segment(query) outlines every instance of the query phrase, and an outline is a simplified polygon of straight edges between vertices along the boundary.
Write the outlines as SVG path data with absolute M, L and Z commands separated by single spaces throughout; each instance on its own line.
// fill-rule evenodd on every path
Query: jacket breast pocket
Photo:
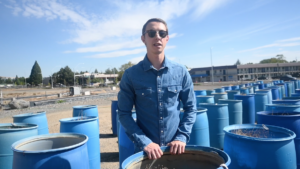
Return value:
M 154 102 L 152 97 L 153 93 L 153 92 L 151 88 L 146 88 L 144 89 L 139 89 L 135 90 L 136 98 L 136 106 L 137 106 L 141 105 L 139 106 L 145 107 L 154 106 Z
M 169 86 L 167 90 L 168 90 L 168 99 L 167 99 L 169 104 L 172 105 L 174 105 L 177 100 L 178 100 L 179 94 L 182 89 L 182 86 Z

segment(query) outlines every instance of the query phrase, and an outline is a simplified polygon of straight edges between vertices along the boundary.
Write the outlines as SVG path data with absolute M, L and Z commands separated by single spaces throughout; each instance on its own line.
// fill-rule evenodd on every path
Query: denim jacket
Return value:
M 190 75 L 185 67 L 169 60 L 165 57 L 162 67 L 160 70 L 155 69 L 146 55 L 143 61 L 126 70 L 123 75 L 120 85 L 120 91 L 118 94 L 118 110 L 119 120 L 125 130 L 127 135 L 133 142 L 135 146 L 135 151 L 141 151 L 149 144 L 153 142 L 161 146 L 165 146 L 170 142 L 177 140 L 184 142 L 188 142 L 191 131 L 196 118 L 196 102 L 194 94 L 193 85 Z M 183 103 L 184 115 L 181 121 L 180 120 L 180 99 Z M 135 106 L 137 118 L 136 123 L 132 117 L 132 107 Z

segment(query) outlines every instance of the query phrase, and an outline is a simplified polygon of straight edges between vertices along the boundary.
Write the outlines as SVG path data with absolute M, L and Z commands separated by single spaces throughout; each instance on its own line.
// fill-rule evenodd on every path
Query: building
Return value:
M 194 68 L 189 71 L 194 83 L 201 82 L 211 82 L 212 77 L 213 75 L 213 80 L 214 82 L 225 81 L 233 81 L 251 79 L 259 78 L 260 77 L 277 78 L 282 75 L 287 74 L 292 74 L 299 73 L 300 71 L 300 63 L 272 63 L 268 64 L 253 64 L 239 65 L 217 66 L 212 67 Z M 211 73 L 213 70 L 213 74 Z
M 215 66 L 212 68 L 213 67 L 194 68 L 189 71 L 193 80 L 194 83 L 201 82 L 210 82 L 213 76 L 213 80 L 214 82 L 225 81 L 236 81 L 237 79 L 237 65 L 229 65 L 227 66 Z M 212 73 L 213 71 L 213 74 Z
M 240 78 L 247 79 L 252 79 L 261 77 L 276 78 L 286 74 L 293 74 L 299 72 L 300 72 L 300 63 L 272 63 L 268 64 L 256 64 L 238 65 L 237 68 L 238 80 L 240 80 Z

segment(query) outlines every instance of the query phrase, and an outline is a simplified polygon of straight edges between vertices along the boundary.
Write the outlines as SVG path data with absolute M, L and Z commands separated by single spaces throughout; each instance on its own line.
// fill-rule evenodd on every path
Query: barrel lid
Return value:
M 215 97 L 211 95 L 197 95 L 199 96 L 195 96 L 198 97 Z
M 228 104 L 224 104 L 214 103 L 199 103 L 199 107 L 204 106 L 228 106 Z
M 240 90 L 227 90 L 226 92 L 228 93 L 229 92 L 240 92 Z
M 75 117 L 69 118 L 60 119 L 59 121 L 62 123 L 76 123 L 76 122 L 78 123 L 91 121 L 98 120 L 98 117 L 96 116 L 79 116 Z
M 269 116 L 283 118 L 291 118 L 300 117 L 300 112 L 296 112 L 288 111 L 280 112 L 264 111 L 260 111 L 262 112 L 257 112 L 257 115 L 260 115 Z
M 257 124 L 238 124 L 236 125 L 232 125 L 224 127 L 223 132 L 224 130 L 225 134 L 243 139 L 245 139 L 255 141 L 282 141 L 291 140 L 295 138 L 296 136 L 296 134 L 292 131 L 288 129 L 281 127 L 271 125 Z M 284 137 L 275 138 L 257 137 L 253 137 L 242 135 L 236 134 L 231 131 L 238 130 L 240 129 L 243 130 L 247 130 L 252 131 L 256 129 L 259 129 L 269 131 L 276 133 L 281 133 L 287 135 Z
M 37 153 L 35 154 L 42 153 L 48 153 L 52 152 L 63 151 L 75 148 L 87 143 L 88 139 L 88 136 L 82 134 L 74 133 L 57 133 L 53 134 L 47 134 L 29 137 L 18 141 L 12 144 L 12 150 L 16 152 L 25 153 Z M 40 148 L 43 147 L 43 143 L 49 143 L 50 140 L 51 146 L 49 145 L 45 146 L 45 148 Z M 69 139 L 75 139 L 71 141 L 63 141 Z M 59 143 L 66 143 L 61 145 L 57 145 Z M 52 145 L 58 146 L 53 148 Z
M 37 129 L 38 127 L 39 126 L 35 124 L 19 123 L 0 123 L 0 131 L 17 131 L 26 130 Z
M 20 117 L 24 117 L 29 116 L 27 117 L 31 116 L 35 116 L 44 115 L 47 113 L 45 111 L 41 111 L 39 112 L 33 112 L 21 114 L 15 115 L 14 114 L 13 118 Z
M 73 109 L 84 109 L 97 108 L 97 105 L 80 105 L 76 106 L 73 106 Z
M 300 105 L 286 104 L 266 104 L 266 106 L 280 107 L 300 107 Z
M 236 94 L 233 96 L 244 97 L 255 97 L 251 94 L 246 94 L 244 95 L 240 94 Z
M 242 102 L 242 100 L 238 100 L 230 99 L 219 99 L 219 101 L 224 102 Z

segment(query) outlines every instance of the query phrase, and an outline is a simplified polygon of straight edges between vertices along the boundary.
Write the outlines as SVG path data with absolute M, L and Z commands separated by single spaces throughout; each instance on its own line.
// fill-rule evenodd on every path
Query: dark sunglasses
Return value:
M 144 33 L 144 34 L 148 33 L 148 35 L 150 38 L 154 38 L 156 35 L 157 31 L 153 30 L 149 30 Z M 158 33 L 159 31 L 159 35 L 161 38 L 165 38 L 168 34 L 168 32 L 163 30 L 159 30 Z

